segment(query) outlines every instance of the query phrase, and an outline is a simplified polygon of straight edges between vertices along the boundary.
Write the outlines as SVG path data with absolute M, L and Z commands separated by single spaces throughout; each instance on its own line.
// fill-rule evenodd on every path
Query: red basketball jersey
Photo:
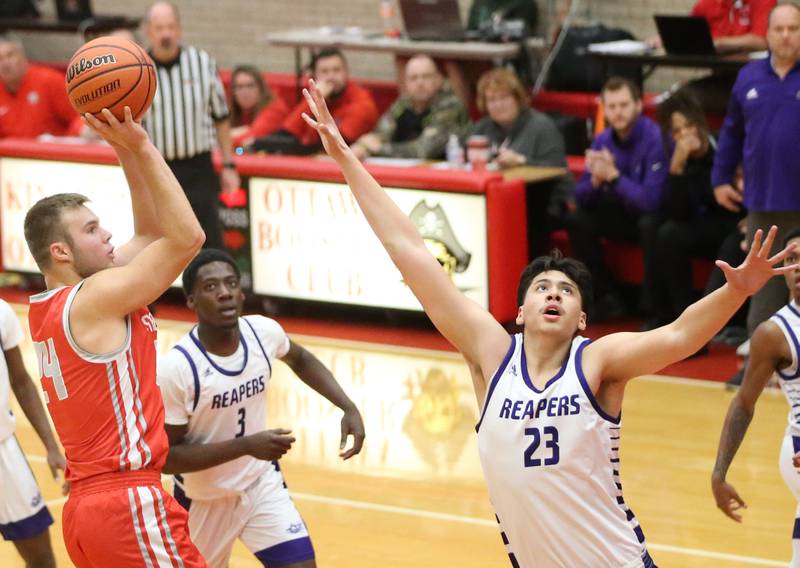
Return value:
M 88 353 L 75 343 L 69 328 L 69 311 L 80 284 L 59 288 L 30 297 L 29 324 L 36 352 L 45 401 L 65 451 L 67 462 L 66 477 L 70 480 L 79 480 L 102 473 L 142 470 L 162 470 L 168 451 L 168 443 L 164 427 L 164 409 L 160 390 L 156 383 L 156 323 L 148 309 L 140 308 L 127 316 L 127 337 L 123 346 L 115 352 L 102 355 Z

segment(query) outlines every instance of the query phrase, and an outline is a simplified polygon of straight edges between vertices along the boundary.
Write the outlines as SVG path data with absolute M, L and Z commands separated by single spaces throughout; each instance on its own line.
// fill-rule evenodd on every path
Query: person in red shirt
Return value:
M 350 144 L 374 128 L 379 118 L 378 109 L 370 93 L 349 80 L 349 70 L 344 56 L 338 49 L 330 48 L 320 51 L 311 62 L 310 69 L 320 91 L 323 95 L 344 139 Z M 306 102 L 302 101 L 289 114 L 283 124 L 283 129 L 291 134 L 303 145 L 319 146 L 319 138 L 315 130 L 308 125 L 302 117 L 303 113 L 310 114 L 310 109 Z
M 704 17 L 708 21 L 716 49 L 720 53 L 749 52 L 767 49 L 766 36 L 770 11 L 776 4 L 776 0 L 698 0 L 692 10 L 691 15 Z
M 27 59 L 22 44 L 9 36 L 1 35 L 0 40 L 0 138 L 9 137 L 34 138 L 45 133 L 55 135 L 77 134 L 80 127 L 77 113 L 72 107 L 66 94 L 63 74 L 44 66 L 30 64 Z
M 231 121 L 231 132 L 234 147 L 248 147 L 255 138 L 268 135 L 279 130 L 290 109 L 285 102 L 274 94 L 264 81 L 260 73 L 256 68 L 249 66 L 239 66 L 234 69 L 231 80 L 231 95 L 230 99 Z
M 767 49 L 766 35 L 770 12 L 776 6 L 777 0 L 697 0 L 690 14 L 703 17 L 708 21 L 716 49 L 720 54 L 743 53 L 763 50 Z M 702 109 L 710 115 L 720 118 L 724 116 L 737 73 L 726 70 L 716 70 L 709 75 L 690 81 L 681 88 L 698 100 Z M 660 48 L 660 39 L 656 36 L 657 41 L 651 43 Z
M 778 0 L 697 0 L 691 12 L 692 16 L 704 17 L 708 22 L 715 46 L 719 53 L 724 54 L 759 51 L 767 49 L 766 36 L 768 24 L 769 13 L 776 4 Z M 663 47 L 659 36 L 655 35 L 648 39 L 647 43 L 656 48 Z
M 59 194 L 41 199 L 25 214 L 24 233 L 29 248 L 46 281 L 47 291 L 30 298 L 29 321 L 45 402 L 67 456 L 66 477 L 72 487 L 63 511 L 63 537 L 72 562 L 77 568 L 163 566 L 206 567 L 206 563 L 189 538 L 187 512 L 161 487 L 160 476 L 169 448 L 164 426 L 164 406 L 156 378 L 156 323 L 146 306 L 156 300 L 182 272 L 204 242 L 204 234 L 178 182 L 141 125 L 133 120 L 129 107 L 125 107 L 125 122 L 120 122 L 106 109 L 102 110 L 105 123 L 87 113 L 85 123 L 113 147 L 129 183 L 134 221 L 135 236 L 127 243 L 115 249 L 96 215 L 86 205 L 87 198 L 79 194 Z

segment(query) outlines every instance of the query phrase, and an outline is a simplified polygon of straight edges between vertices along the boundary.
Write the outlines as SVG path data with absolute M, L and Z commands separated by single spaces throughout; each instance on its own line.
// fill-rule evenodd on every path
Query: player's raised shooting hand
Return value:
M 308 88 L 303 90 L 303 94 L 314 118 L 305 113 L 301 114 L 306 123 L 317 131 L 327 153 L 337 161 L 343 158 L 350 150 L 348 145 L 344 140 L 335 121 L 329 111 L 324 96 L 313 79 L 310 79 Z
M 777 232 L 777 227 L 773 225 L 762 244 L 763 230 L 756 231 L 750 250 L 744 262 L 736 268 L 731 267 L 728 263 L 717 259 L 716 264 L 723 272 L 729 285 L 733 288 L 750 295 L 756 292 L 773 276 L 782 275 L 797 268 L 797 264 L 775 267 L 776 264 L 782 263 L 785 257 L 796 247 L 796 243 L 790 243 L 786 248 L 770 258 L 769 254 Z
M 100 120 L 90 113 L 83 114 L 83 122 L 113 147 L 134 151 L 139 151 L 147 145 L 149 139 L 146 132 L 139 122 L 133 120 L 131 109 L 127 105 L 124 109 L 125 119 L 122 123 L 105 107 L 101 112 L 106 122 Z
M 260 432 L 247 436 L 248 446 L 248 454 L 258 459 L 267 461 L 276 460 L 283 456 L 290 448 L 295 439 L 291 434 L 291 430 L 279 429 L 273 429 Z
M 742 522 L 742 516 L 736 512 L 743 508 L 747 508 L 746 504 L 738 494 L 734 487 L 725 481 L 720 479 L 712 479 L 712 489 L 718 508 L 727 516 L 737 522 Z
M 341 431 L 340 456 L 343 460 L 347 460 L 360 452 L 362 448 L 365 437 L 365 428 L 359 411 L 354 407 L 345 411 L 344 415 L 341 421 Z M 350 448 L 345 450 L 348 436 L 353 436 L 353 444 Z

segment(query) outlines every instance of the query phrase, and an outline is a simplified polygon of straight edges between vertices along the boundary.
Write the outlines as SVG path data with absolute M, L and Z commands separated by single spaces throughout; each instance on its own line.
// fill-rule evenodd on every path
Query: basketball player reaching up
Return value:
M 789 271 L 792 267 L 771 268 L 788 254 L 786 250 L 771 258 L 766 258 L 775 233 L 774 227 L 762 244 L 762 233 L 757 235 L 746 261 L 738 269 L 717 261 L 727 278 L 727 285 L 688 308 L 675 322 L 646 333 L 615 333 L 591 343 L 578 335 L 588 324 L 585 308 L 591 297 L 591 277 L 581 262 L 557 257 L 538 257 L 523 270 L 519 286 L 517 323 L 523 326 L 523 333 L 510 336 L 490 314 L 460 293 L 427 249 L 413 224 L 373 179 L 343 141 L 313 81 L 304 93 L 315 118 L 304 117 L 319 133 L 327 152 L 337 161 L 366 218 L 438 330 L 460 350 L 469 365 L 482 416 L 477 427 L 480 458 L 512 567 L 654 567 L 636 518 L 623 499 L 619 474 L 620 418 L 625 385 L 630 378 L 654 372 L 699 350 L 728 320 L 747 297 L 761 287 L 772 275 Z
M 718 507 L 728 516 L 739 523 L 742 519 L 739 509 L 747 506 L 733 486 L 726 482 L 727 472 L 746 433 L 755 411 L 755 405 L 769 379 L 775 376 L 790 406 L 787 426 L 780 452 L 779 465 L 782 476 L 798 503 L 792 536 L 792 560 L 789 568 L 800 568 L 800 343 L 800 270 L 794 269 L 784 273 L 790 296 L 789 303 L 757 327 L 751 339 L 750 355 L 741 387 L 731 401 L 723 427 L 715 466 L 712 475 L 712 489 Z M 800 246 L 800 229 L 795 229 L 786 236 L 785 243 Z M 794 264 L 800 261 L 800 255 L 796 247 L 784 260 L 785 264 Z
M 10 409 L 9 396 L 12 389 L 20 406 L 47 450 L 47 463 L 55 479 L 59 479 L 59 470 L 64 470 L 65 462 L 52 431 L 38 393 L 24 365 L 19 345 L 23 338 L 23 332 L 15 313 L 7 302 L 0 300 L 0 345 L 4 353 L 0 358 L 0 481 L 0 532 L 5 540 L 12 541 L 28 568 L 54 568 L 56 564 L 51 545 L 48 527 L 53 523 L 32 471 L 15 436 L 15 418 Z
M 110 234 L 86 205 L 87 199 L 80 194 L 60 194 L 40 199 L 27 213 L 24 226 L 27 243 L 49 289 L 30 298 L 29 320 L 47 406 L 67 456 L 66 476 L 72 487 L 63 512 L 64 539 L 71 561 L 78 567 L 194 567 L 207 565 L 189 539 L 186 512 L 161 487 L 159 475 L 168 453 L 161 394 L 156 384 L 156 323 L 146 306 L 157 299 L 178 276 L 203 243 L 204 235 L 179 184 L 127 106 L 124 123 L 119 121 L 106 109 L 102 110 L 108 125 L 87 114 L 84 121 L 114 148 L 130 186 L 135 236 L 127 243 L 114 250 Z
M 328 370 L 313 354 L 290 340 L 278 322 L 259 315 L 242 316 L 243 295 L 238 267 L 227 253 L 213 249 L 203 249 L 183 273 L 183 285 L 189 307 L 197 314 L 198 324 L 158 361 L 158 379 L 164 398 L 170 450 L 164 471 L 176 474 L 175 496 L 189 511 L 190 535 L 211 567 L 227 567 L 234 542 L 238 537 L 266 567 L 315 568 L 315 555 L 306 526 L 290 498 L 277 461 L 290 447 L 294 439 L 288 430 L 266 430 L 266 392 L 276 359 L 284 361 L 302 381 L 345 412 L 341 422 L 341 457 L 345 460 L 360 452 L 364 438 L 364 426 L 359 412 Z M 353 445 L 345 450 L 347 437 L 353 436 Z

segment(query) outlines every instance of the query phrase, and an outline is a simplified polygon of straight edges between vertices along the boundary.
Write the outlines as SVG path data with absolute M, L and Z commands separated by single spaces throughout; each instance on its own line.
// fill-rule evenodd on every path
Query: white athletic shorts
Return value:
M 210 500 L 187 499 L 176 483 L 175 498 L 189 510 L 189 526 L 191 538 L 211 568 L 223 568 L 227 566 L 234 541 L 238 538 L 266 567 L 275 568 L 315 558 L 313 547 L 305 524 L 291 499 L 279 467 L 275 461 L 276 468 L 266 472 L 240 495 Z
M 795 454 L 800 451 L 800 436 L 793 436 L 791 432 L 787 431 L 782 444 L 779 459 L 779 465 L 782 476 L 785 482 L 796 499 L 800 503 L 800 470 L 794 467 L 792 459 Z
M 0 532 L 5 540 L 23 540 L 37 536 L 46 530 L 54 522 L 46 506 L 32 471 L 15 436 L 12 435 L 0 442 Z

